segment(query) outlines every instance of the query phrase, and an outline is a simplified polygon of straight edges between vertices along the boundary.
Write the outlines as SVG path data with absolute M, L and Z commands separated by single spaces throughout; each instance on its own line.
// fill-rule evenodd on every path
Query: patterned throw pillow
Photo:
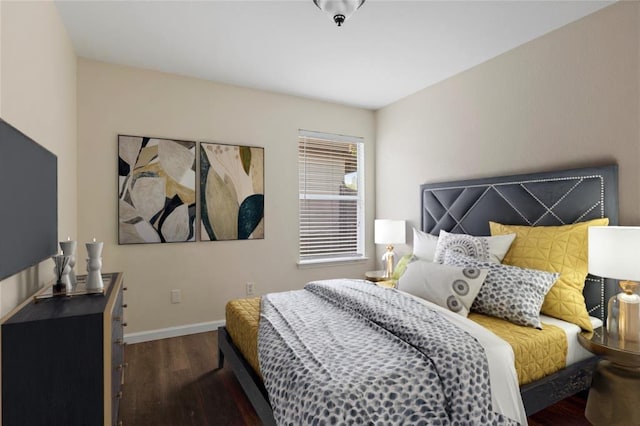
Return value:
M 504 260 L 506 264 L 560 273 L 560 277 L 546 296 L 541 310 L 543 314 L 558 318 L 576 324 L 586 331 L 592 331 L 593 329 L 585 303 L 583 292 L 588 266 L 588 226 L 607 226 L 609 221 L 607 217 L 569 225 L 553 226 L 525 226 L 505 225 L 493 222 L 489 223 L 492 235 L 501 235 L 515 233 L 517 236 Z
M 406 269 L 398 283 L 398 289 L 414 295 L 448 309 L 460 315 L 466 317 L 488 273 L 488 269 L 466 268 L 440 264 L 422 260 L 415 260 L 407 265 Z
M 546 294 L 558 278 L 560 274 L 505 265 L 486 261 L 482 261 L 447 250 L 445 254 L 444 265 L 490 269 L 481 289 L 472 306 L 472 310 L 478 312 L 507 320 L 515 324 L 533 327 L 541 329 L 542 327 L 539 317 L 541 307 Z
M 451 233 L 441 230 L 439 236 L 435 252 L 434 260 L 439 263 L 443 263 L 446 250 L 451 250 L 456 252 L 479 260 L 500 263 L 509 249 L 516 235 L 512 234 L 488 237 L 479 237 L 463 234 L 457 234 Z

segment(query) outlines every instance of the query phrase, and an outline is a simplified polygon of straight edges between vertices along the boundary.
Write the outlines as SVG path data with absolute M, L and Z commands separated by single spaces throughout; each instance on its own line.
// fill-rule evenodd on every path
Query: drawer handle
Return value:
M 123 304 L 122 307 L 124 308 L 128 308 L 128 305 L 127 304 Z
M 122 391 L 120 391 L 116 394 L 116 398 L 121 399 L 123 395 Z
M 127 287 L 123 287 L 123 291 L 127 291 L 129 289 Z
M 124 367 L 123 364 L 119 364 L 118 366 L 117 364 L 116 370 L 119 371 L 123 370 Z
M 123 327 L 125 327 L 129 325 L 125 322 L 123 323 L 122 324 Z

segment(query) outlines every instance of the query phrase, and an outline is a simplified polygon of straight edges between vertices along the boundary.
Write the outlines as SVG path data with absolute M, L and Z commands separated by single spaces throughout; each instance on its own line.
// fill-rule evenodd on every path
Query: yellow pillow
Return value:
M 576 324 L 586 331 L 593 331 L 582 293 L 588 267 L 587 230 L 588 226 L 606 226 L 609 222 L 608 218 L 604 218 L 560 226 L 526 226 L 506 225 L 490 222 L 491 235 L 500 235 L 516 233 L 516 237 L 505 257 L 503 263 L 516 266 L 553 272 L 559 272 L 561 275 L 545 297 L 541 310 L 542 313 L 554 317 Z

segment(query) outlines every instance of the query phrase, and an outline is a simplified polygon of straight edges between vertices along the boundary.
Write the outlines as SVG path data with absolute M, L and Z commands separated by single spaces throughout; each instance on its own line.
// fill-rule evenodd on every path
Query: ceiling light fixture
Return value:
M 317 7 L 322 11 L 328 14 L 339 27 L 359 8 L 360 8 L 366 0 L 313 0 Z

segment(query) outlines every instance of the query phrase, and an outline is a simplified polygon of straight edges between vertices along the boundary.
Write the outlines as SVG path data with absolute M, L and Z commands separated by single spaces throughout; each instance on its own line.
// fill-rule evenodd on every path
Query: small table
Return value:
M 586 418 L 594 425 L 635 425 L 640 424 L 640 343 L 622 341 L 618 339 L 617 335 L 608 333 L 605 327 L 596 328 L 592 333 L 582 333 L 577 336 L 580 344 L 593 353 L 602 357 L 594 373 L 585 411 Z
M 385 271 L 383 270 L 378 270 L 374 271 L 369 271 L 365 273 L 365 276 L 368 281 L 377 282 L 386 280 L 385 275 Z
M 395 280 L 386 278 L 384 270 L 378 270 L 374 271 L 369 271 L 365 273 L 366 280 L 370 281 L 381 287 L 391 288 L 395 288 L 396 284 Z

